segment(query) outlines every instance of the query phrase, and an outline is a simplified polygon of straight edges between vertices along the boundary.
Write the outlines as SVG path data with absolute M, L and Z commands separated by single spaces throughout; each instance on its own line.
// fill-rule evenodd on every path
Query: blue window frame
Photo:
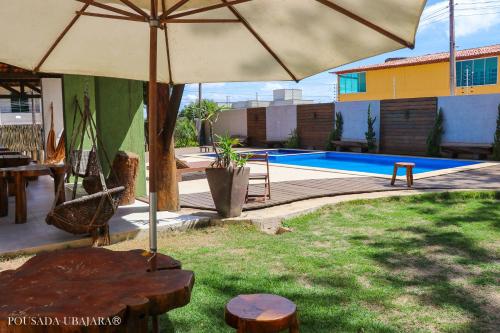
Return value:
M 482 85 L 488 85 L 497 84 L 498 70 L 498 57 L 491 57 L 493 58 L 473 59 L 474 60 L 458 61 L 456 64 L 456 83 L 457 87 L 475 86 Z
M 346 94 L 355 93 L 366 92 L 366 72 L 361 72 L 359 73 L 353 73 L 343 74 L 339 75 L 340 94 Z

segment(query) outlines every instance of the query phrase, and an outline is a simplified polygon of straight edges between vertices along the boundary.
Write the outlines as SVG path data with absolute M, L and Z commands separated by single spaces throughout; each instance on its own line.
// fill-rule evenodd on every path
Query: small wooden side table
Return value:
M 199 146 L 200 152 L 200 153 L 203 152 L 210 152 L 212 148 L 212 146 L 206 145 L 202 145 L 204 146 Z
M 410 187 L 413 185 L 413 168 L 415 167 L 415 163 L 405 162 L 396 162 L 394 165 L 393 173 L 391 183 L 391 185 L 394 185 L 397 176 L 398 168 L 405 168 L 406 172 L 407 186 Z
M 226 305 L 225 312 L 225 320 L 228 325 L 236 329 L 238 333 L 273 333 L 288 329 L 290 333 L 299 333 L 299 328 L 295 304 L 289 300 L 280 296 L 269 294 L 250 294 L 246 295 L 240 295 L 234 298 Z

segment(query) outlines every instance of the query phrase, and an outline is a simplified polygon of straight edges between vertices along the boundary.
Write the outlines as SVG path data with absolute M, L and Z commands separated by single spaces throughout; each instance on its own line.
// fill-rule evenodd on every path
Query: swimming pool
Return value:
M 394 162 L 410 162 L 415 163 L 414 174 L 473 165 L 481 162 L 451 159 L 416 157 L 353 153 L 331 152 L 317 152 L 298 150 L 279 149 L 277 150 L 255 151 L 248 152 L 256 154 L 266 152 L 269 154 L 269 160 L 271 163 L 287 165 L 332 169 L 377 174 L 392 175 Z M 398 175 L 404 175 L 405 169 L 398 169 Z

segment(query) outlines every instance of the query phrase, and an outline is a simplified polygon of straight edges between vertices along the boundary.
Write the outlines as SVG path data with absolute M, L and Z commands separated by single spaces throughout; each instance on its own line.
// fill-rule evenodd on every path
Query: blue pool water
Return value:
M 380 174 L 392 175 L 394 162 L 410 162 L 415 163 L 414 173 L 416 174 L 433 171 L 464 166 L 473 165 L 481 162 L 450 159 L 439 159 L 420 157 L 410 157 L 368 154 L 333 152 L 314 152 L 299 150 L 278 149 L 265 151 L 269 153 L 269 160 L 271 163 L 332 169 Z M 400 169 L 397 175 L 404 175 L 405 169 Z M 256 151 L 252 153 L 258 153 L 262 154 L 264 151 Z

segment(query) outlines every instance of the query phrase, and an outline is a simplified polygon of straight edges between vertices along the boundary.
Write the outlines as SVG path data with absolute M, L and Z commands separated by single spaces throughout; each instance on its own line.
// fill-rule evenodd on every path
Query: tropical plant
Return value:
M 444 121 L 442 108 L 440 108 L 437 114 L 434 125 L 429 134 L 426 142 L 427 146 L 427 155 L 430 156 L 437 157 L 441 156 L 440 148 L 442 137 L 444 133 L 443 122 Z
M 221 106 L 215 102 L 207 99 L 203 99 L 200 103 L 196 102 L 192 102 L 184 107 L 179 116 L 185 117 L 189 119 L 194 122 L 197 119 L 199 119 L 201 123 L 201 128 L 204 128 L 204 123 L 208 122 L 209 126 L 209 133 L 212 144 L 214 144 L 213 129 L 213 125 L 217 120 L 220 114 L 223 110 L 228 108 L 225 106 Z M 200 136 L 201 130 L 197 132 L 199 140 L 201 139 Z
M 225 168 L 244 167 L 251 156 L 251 154 L 241 154 L 236 151 L 233 147 L 241 145 L 241 144 L 238 138 L 233 138 L 227 134 L 222 136 L 216 135 L 217 140 L 216 159 L 213 164 L 214 167 Z
M 375 150 L 377 146 L 376 139 L 376 133 L 374 129 L 374 125 L 376 121 L 376 117 L 373 117 L 371 111 L 371 104 L 369 104 L 368 107 L 367 121 L 368 129 L 366 133 L 365 131 L 365 136 L 367 143 L 367 147 L 369 151 L 373 151 Z
M 335 125 L 331 132 L 330 132 L 326 146 L 327 150 L 333 150 L 334 146 L 333 147 L 332 141 L 340 141 L 342 137 L 343 131 L 343 117 L 341 113 L 337 112 L 335 115 Z
M 500 161 L 500 103 L 498 106 L 498 113 L 496 125 L 496 129 L 494 138 L 493 147 L 493 159 L 499 161 Z
M 180 118 L 176 123 L 174 134 L 175 147 L 190 147 L 197 146 L 198 142 L 197 141 L 197 133 L 196 128 L 193 121 L 187 118 Z
M 297 129 L 293 129 L 290 133 L 288 138 L 284 145 L 287 148 L 300 148 L 300 139 L 298 134 Z

